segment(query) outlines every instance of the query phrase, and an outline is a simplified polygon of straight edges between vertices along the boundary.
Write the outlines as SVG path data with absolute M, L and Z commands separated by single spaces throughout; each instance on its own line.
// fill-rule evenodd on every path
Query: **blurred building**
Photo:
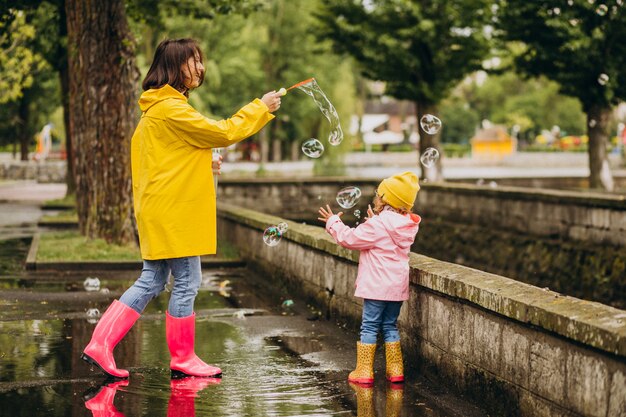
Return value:
M 474 137 L 470 140 L 471 146 L 472 157 L 480 159 L 498 160 L 517 152 L 517 139 L 507 133 L 506 127 L 497 125 L 478 130 Z
M 410 102 L 385 99 L 381 100 L 368 100 L 365 105 L 364 114 L 360 117 L 356 115 L 352 116 L 350 129 L 350 133 L 354 136 L 358 135 L 362 138 L 366 151 L 370 152 L 373 145 L 382 145 L 384 150 L 387 145 L 409 143 L 415 145 L 419 141 L 414 105 Z

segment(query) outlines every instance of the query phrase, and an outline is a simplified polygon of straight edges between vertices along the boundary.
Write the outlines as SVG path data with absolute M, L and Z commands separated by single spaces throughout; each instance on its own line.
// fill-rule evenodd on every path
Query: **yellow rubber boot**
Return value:
M 373 399 L 373 387 L 354 383 L 350 383 L 351 388 L 353 389 L 356 394 L 357 412 L 357 417 L 376 417 L 374 408 Z
M 374 373 L 373 368 L 376 344 L 364 344 L 360 342 L 357 342 L 357 362 L 356 369 L 349 374 L 348 381 L 361 384 L 373 384 L 374 380 Z
M 401 350 L 400 341 L 396 342 L 389 342 L 385 343 L 386 355 L 386 376 L 389 381 L 394 382 L 404 382 L 403 361 L 402 354 Z
M 403 384 L 388 384 L 386 392 L 386 410 L 385 417 L 400 417 L 402 412 L 403 392 Z

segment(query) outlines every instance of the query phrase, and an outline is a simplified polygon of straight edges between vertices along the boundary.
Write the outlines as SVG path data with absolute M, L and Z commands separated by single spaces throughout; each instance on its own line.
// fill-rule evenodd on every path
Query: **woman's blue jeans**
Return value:
M 377 334 L 382 331 L 385 342 L 395 342 L 400 340 L 400 337 L 397 326 L 397 321 L 403 301 L 387 301 L 364 299 L 363 308 L 361 330 L 361 343 L 366 344 L 375 344 L 377 339 Z
M 194 303 L 202 278 L 200 256 L 188 257 L 158 260 L 144 260 L 142 273 L 135 283 L 121 296 L 119 301 L 141 314 L 149 302 L 164 290 L 171 271 L 174 278 L 174 283 L 168 307 L 169 314 L 174 317 L 188 317 L 193 313 Z

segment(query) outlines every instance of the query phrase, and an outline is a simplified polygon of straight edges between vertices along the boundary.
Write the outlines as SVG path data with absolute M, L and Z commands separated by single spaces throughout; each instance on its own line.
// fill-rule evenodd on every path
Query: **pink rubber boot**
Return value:
M 171 389 L 171 394 L 168 404 L 167 417 L 190 417 L 195 416 L 195 400 L 198 392 L 210 385 L 215 385 L 220 384 L 221 379 L 217 378 L 204 378 L 186 377 L 179 379 L 172 379 L 170 383 Z
M 207 364 L 200 359 L 195 353 L 194 347 L 195 333 L 195 313 L 187 317 L 179 318 L 175 318 L 166 311 L 166 336 L 167 342 L 171 356 L 170 369 L 171 367 L 172 378 L 181 378 L 186 376 L 207 377 L 220 377 L 222 373 L 221 369 Z
M 81 358 L 90 364 L 96 366 L 109 376 L 115 378 L 128 378 L 129 374 L 127 370 L 117 368 L 113 355 L 113 351 L 115 347 L 127 333 L 140 316 L 136 311 L 115 299 L 99 321 L 95 328 L 90 342 L 82 353 Z
M 119 381 L 102 386 L 95 396 L 85 402 L 85 407 L 92 412 L 93 417 L 125 417 L 122 412 L 118 411 L 114 404 L 114 399 L 118 387 L 128 385 L 128 381 L 124 380 L 125 381 Z

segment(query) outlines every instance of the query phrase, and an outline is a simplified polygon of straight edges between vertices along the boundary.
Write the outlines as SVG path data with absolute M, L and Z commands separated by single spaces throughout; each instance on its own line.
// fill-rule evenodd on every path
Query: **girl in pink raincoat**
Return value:
M 343 213 L 334 214 L 328 205 L 319 209 L 320 220 L 325 222 L 327 231 L 339 245 L 352 250 L 360 250 L 360 254 L 355 296 L 363 298 L 363 309 L 360 340 L 357 344 L 357 367 L 349 376 L 349 382 L 364 384 L 372 384 L 374 380 L 373 367 L 377 335 L 381 330 L 384 338 L 386 353 L 386 377 L 392 382 L 400 382 L 404 381 L 402 356 L 397 321 L 402 303 L 409 298 L 409 252 L 418 230 L 421 219 L 418 215 L 411 212 L 419 187 L 418 178 L 413 172 L 405 172 L 384 179 L 377 188 L 373 210 L 369 206 L 367 220 L 356 228 L 350 228 L 343 223 L 340 217 Z

